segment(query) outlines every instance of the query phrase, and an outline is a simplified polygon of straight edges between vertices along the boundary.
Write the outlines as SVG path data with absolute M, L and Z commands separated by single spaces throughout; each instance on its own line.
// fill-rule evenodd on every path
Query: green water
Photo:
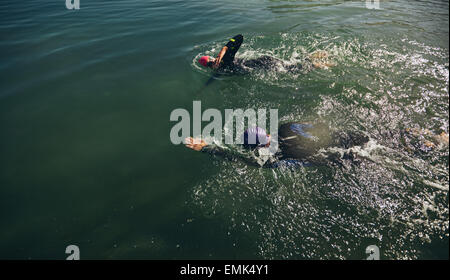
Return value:
M 432 133 L 448 132 L 449 80 L 449 1 L 381 1 L 379 10 L 367 9 L 364 1 L 277 1 L 273 0 L 111 1 L 81 0 L 81 10 L 67 11 L 64 1 L 7 1 L 0 2 L 0 259 L 64 259 L 66 245 L 78 245 L 83 259 L 364 259 L 367 245 L 378 245 L 383 259 L 448 259 L 449 217 L 449 160 L 448 146 L 440 145 L 430 152 L 421 152 L 405 142 L 403 132 L 406 128 L 427 129 Z M 369 145 L 362 150 L 359 164 L 345 161 L 292 170 L 256 168 L 195 152 L 170 143 L 170 113 L 177 108 L 192 110 L 192 100 L 201 100 L 203 109 L 250 108 L 278 108 L 280 121 L 323 120 L 335 129 L 358 130 L 370 136 Z M 194 62 L 202 54 L 216 54 L 229 37 L 242 32 L 245 40 L 236 57 L 251 58 L 267 54 L 291 62 L 299 62 L 316 50 L 327 50 L 336 67 L 295 75 L 273 71 L 221 77 L 200 92 L 211 73 Z

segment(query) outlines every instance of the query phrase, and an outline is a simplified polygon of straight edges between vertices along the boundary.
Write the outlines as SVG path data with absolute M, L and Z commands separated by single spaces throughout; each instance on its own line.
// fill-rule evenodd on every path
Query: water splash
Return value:
M 329 161 L 323 166 L 308 167 L 297 170 L 283 169 L 270 170 L 253 168 L 238 162 L 224 162 L 218 159 L 212 160 L 221 170 L 216 176 L 198 184 L 192 192 L 192 202 L 211 215 L 220 215 L 230 222 L 230 231 L 245 231 L 258 243 L 260 257 L 266 258 L 301 258 L 332 259 L 358 258 L 366 246 L 373 243 L 383 249 L 383 258 L 402 259 L 414 259 L 421 256 L 420 247 L 434 240 L 448 236 L 448 144 L 440 143 L 431 151 L 420 151 L 409 145 L 408 139 L 421 137 L 404 133 L 407 128 L 427 129 L 433 134 L 448 133 L 448 51 L 403 38 L 400 44 L 393 44 L 385 39 L 381 42 L 370 38 L 350 38 L 303 33 L 294 35 L 281 33 L 273 37 L 259 36 L 247 37 L 237 57 L 249 59 L 269 54 L 288 63 L 297 63 L 316 50 L 326 50 L 337 65 L 335 68 L 293 75 L 279 70 L 255 72 L 244 78 L 225 77 L 226 82 L 232 84 L 224 88 L 222 93 L 228 97 L 226 105 L 243 104 L 250 106 L 284 106 L 281 121 L 292 121 L 319 118 L 328 121 L 335 131 L 357 130 L 370 136 L 371 140 L 365 146 L 348 149 L 334 148 L 320 153 L 337 154 L 338 161 Z M 230 93 L 238 88 L 249 93 L 238 101 Z M 212 55 L 222 45 L 217 41 L 212 48 L 205 45 L 201 49 Z M 272 98 L 264 98 L 278 94 L 288 100 L 275 103 Z M 343 155 L 350 152 L 357 155 L 357 161 L 343 159 Z M 300 102 L 309 96 L 308 109 Z M 322 90 L 314 91 L 314 84 Z M 206 74 L 208 70 L 196 68 Z

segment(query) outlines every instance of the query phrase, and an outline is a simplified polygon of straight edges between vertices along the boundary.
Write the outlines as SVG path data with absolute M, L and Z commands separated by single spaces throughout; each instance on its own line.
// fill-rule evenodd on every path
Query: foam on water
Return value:
M 274 37 L 247 36 L 236 57 L 249 59 L 264 55 L 270 55 L 292 64 L 301 62 L 316 50 L 325 50 L 337 67 L 306 72 L 294 76 L 278 68 L 267 71 L 254 71 L 244 78 L 227 77 L 221 82 L 232 83 L 231 88 L 247 87 L 248 97 L 240 101 L 249 107 L 253 104 L 271 106 L 271 102 L 264 102 L 264 95 L 283 90 L 291 102 L 285 102 L 280 121 L 295 121 L 320 118 L 330 123 L 331 128 L 340 131 L 357 130 L 370 137 L 370 141 L 364 145 L 345 149 L 337 147 L 319 151 L 319 155 L 338 154 L 339 161 L 331 160 L 323 166 L 304 167 L 296 170 L 282 168 L 271 170 L 253 168 L 239 162 L 224 162 L 219 159 L 212 160 L 221 170 L 216 176 L 198 184 L 192 193 L 192 200 L 209 213 L 219 213 L 231 222 L 230 231 L 244 231 L 257 241 L 260 256 L 266 258 L 354 258 L 370 244 L 379 244 L 386 258 L 413 259 L 421 256 L 416 244 L 426 244 L 433 239 L 448 235 L 448 145 L 442 143 L 429 153 L 414 151 L 404 143 L 403 130 L 409 127 L 428 127 L 437 135 L 440 131 L 448 132 L 448 118 L 441 109 L 427 115 L 426 106 L 448 106 L 448 68 L 444 61 L 449 59 L 446 50 L 421 44 L 402 38 L 402 45 L 394 47 L 387 41 L 380 43 L 369 38 L 347 38 L 307 33 L 289 34 L 281 33 Z M 307 96 L 311 89 L 317 102 L 315 108 L 305 111 L 299 101 Z M 200 47 L 193 64 L 201 53 L 213 54 L 221 48 L 222 41 Z M 328 91 L 314 92 L 311 78 L 316 84 L 329 83 Z M 357 161 L 343 159 L 344 154 L 356 154 Z M 272 91 L 268 93 L 258 90 L 271 85 Z M 209 71 L 195 66 L 197 70 L 209 76 Z M 404 78 L 392 80 L 392 73 Z M 227 102 L 230 107 L 235 100 L 231 97 Z M 417 103 L 411 102 L 413 96 L 417 96 Z M 286 88 L 294 91 L 286 93 Z

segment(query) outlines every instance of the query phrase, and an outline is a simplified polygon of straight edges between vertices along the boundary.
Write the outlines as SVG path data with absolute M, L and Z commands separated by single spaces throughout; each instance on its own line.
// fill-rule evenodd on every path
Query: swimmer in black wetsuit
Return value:
M 300 64 L 291 65 L 279 59 L 269 56 L 262 56 L 258 58 L 246 60 L 237 58 L 235 56 L 243 41 L 243 36 L 239 34 L 229 40 L 229 41 L 221 50 L 216 58 L 208 56 L 203 56 L 199 59 L 199 63 L 204 66 L 207 67 L 222 71 L 228 71 L 244 73 L 251 69 L 261 69 L 268 70 L 273 69 L 277 66 L 280 66 L 287 71 L 292 73 L 296 73 L 306 67 L 304 65 Z M 321 60 L 328 56 L 326 52 L 322 51 L 317 51 L 308 57 L 305 62 L 310 64 L 314 68 L 322 68 L 334 66 L 334 64 Z
M 233 67 L 235 56 L 241 45 L 243 41 L 243 35 L 239 34 L 230 39 L 228 43 L 223 47 L 216 58 L 208 56 L 203 56 L 199 59 L 199 63 L 204 66 L 213 68 L 213 69 Z
M 283 166 L 288 167 L 296 167 L 320 163 L 321 159 L 317 159 L 316 155 L 320 149 L 325 149 L 331 147 L 339 147 L 347 149 L 357 146 L 361 146 L 368 142 L 369 138 L 361 133 L 356 132 L 348 133 L 333 133 L 329 130 L 328 126 L 322 123 L 287 123 L 280 126 L 278 132 L 278 139 L 279 149 L 275 155 L 269 154 L 267 148 L 272 140 L 272 138 L 264 129 L 257 127 L 252 127 L 246 130 L 243 137 L 243 143 L 240 153 L 215 144 L 207 144 L 203 139 L 196 139 L 189 137 L 185 139 L 185 146 L 194 150 L 205 152 L 227 158 L 231 160 L 240 159 L 248 164 L 260 167 L 275 168 Z M 356 155 L 350 150 L 348 153 L 343 155 L 341 159 L 347 159 L 354 160 Z

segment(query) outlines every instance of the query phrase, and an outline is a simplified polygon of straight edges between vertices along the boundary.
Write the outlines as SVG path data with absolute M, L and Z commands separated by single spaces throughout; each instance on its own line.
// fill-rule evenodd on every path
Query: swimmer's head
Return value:
M 244 133 L 244 146 L 255 148 L 259 146 L 268 146 L 270 143 L 270 135 L 266 133 L 265 129 L 258 127 L 252 127 L 247 129 Z
M 213 64 L 215 60 L 213 57 L 209 56 L 202 56 L 198 61 L 202 66 L 207 67 L 211 67 Z

